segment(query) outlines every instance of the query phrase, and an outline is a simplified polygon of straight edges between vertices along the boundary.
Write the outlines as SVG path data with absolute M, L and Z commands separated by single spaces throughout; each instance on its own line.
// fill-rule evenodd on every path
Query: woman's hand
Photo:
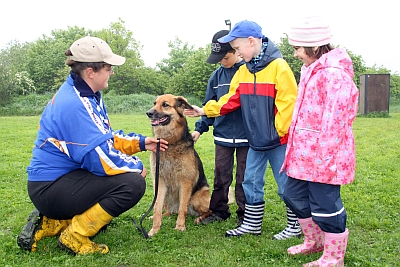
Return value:
M 168 147 L 168 143 L 167 141 L 163 139 L 157 140 L 157 138 L 151 137 L 146 137 L 145 140 L 145 146 L 146 150 L 151 150 L 152 152 L 156 152 L 157 150 L 157 143 L 160 142 L 160 151 L 165 151 Z
M 141 174 L 143 178 L 146 178 L 147 174 L 147 170 L 143 165 L 143 169 L 141 173 Z

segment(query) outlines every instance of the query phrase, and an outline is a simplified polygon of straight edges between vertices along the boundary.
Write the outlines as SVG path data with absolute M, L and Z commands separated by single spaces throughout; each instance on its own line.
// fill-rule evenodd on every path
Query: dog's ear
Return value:
M 176 103 L 177 107 L 180 107 L 185 109 L 189 109 L 193 110 L 193 107 L 189 104 L 185 98 L 181 96 L 178 96 L 174 99 L 176 99 Z

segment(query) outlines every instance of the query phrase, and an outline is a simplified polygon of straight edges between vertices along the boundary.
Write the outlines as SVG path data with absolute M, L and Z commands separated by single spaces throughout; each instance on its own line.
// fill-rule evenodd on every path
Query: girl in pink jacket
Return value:
M 331 33 L 330 28 L 320 17 L 307 17 L 301 19 L 291 30 L 288 37 L 289 43 L 294 49 L 294 57 L 300 59 L 303 63 L 300 80 L 298 87 L 298 94 L 290 128 L 285 161 L 282 168 L 289 177 L 285 187 L 283 196 L 287 205 L 298 217 L 304 236 L 304 243 L 287 249 L 289 254 L 306 254 L 323 251 L 323 255 L 317 260 L 303 266 L 344 266 L 344 260 L 349 232 L 346 226 L 346 212 L 340 196 L 341 185 L 350 183 L 354 180 L 355 172 L 355 148 L 352 124 L 356 116 L 358 104 L 358 90 L 352 79 L 354 75 L 352 61 L 346 51 L 341 48 L 333 48 L 330 44 Z

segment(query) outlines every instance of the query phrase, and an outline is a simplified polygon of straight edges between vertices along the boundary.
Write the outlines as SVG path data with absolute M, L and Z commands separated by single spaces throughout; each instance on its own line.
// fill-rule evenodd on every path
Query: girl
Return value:
M 344 266 L 344 257 L 346 250 L 349 231 L 346 227 L 346 212 L 340 196 L 340 189 L 342 184 L 349 184 L 354 180 L 355 170 L 355 148 L 352 124 L 357 114 L 358 90 L 352 79 L 354 75 L 352 61 L 346 51 L 341 48 L 333 48 L 330 44 L 331 33 L 330 28 L 320 17 L 307 17 L 301 19 L 297 25 L 292 28 L 288 36 L 289 43 L 294 49 L 294 57 L 300 59 L 303 63 L 300 80 L 298 87 L 298 94 L 290 128 L 285 160 L 282 168 L 289 177 L 283 194 L 286 204 L 298 217 L 304 236 L 304 243 L 287 249 L 289 254 L 306 254 L 323 251 L 323 255 L 317 260 L 302 266 Z

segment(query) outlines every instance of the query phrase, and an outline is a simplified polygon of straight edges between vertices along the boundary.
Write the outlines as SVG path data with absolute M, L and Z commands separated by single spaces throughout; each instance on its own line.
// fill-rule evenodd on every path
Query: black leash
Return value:
M 148 234 L 142 225 L 143 220 L 146 218 L 153 208 L 156 200 L 157 198 L 158 191 L 159 173 L 160 150 L 160 140 L 161 139 L 157 138 L 158 142 L 157 144 L 156 157 L 156 162 L 155 181 L 155 192 L 152 204 L 151 205 L 147 212 L 141 217 L 140 222 L 140 228 L 139 226 L 133 218 L 131 218 L 133 222 L 137 229 L 141 232 L 143 236 L 147 239 L 149 238 Z

